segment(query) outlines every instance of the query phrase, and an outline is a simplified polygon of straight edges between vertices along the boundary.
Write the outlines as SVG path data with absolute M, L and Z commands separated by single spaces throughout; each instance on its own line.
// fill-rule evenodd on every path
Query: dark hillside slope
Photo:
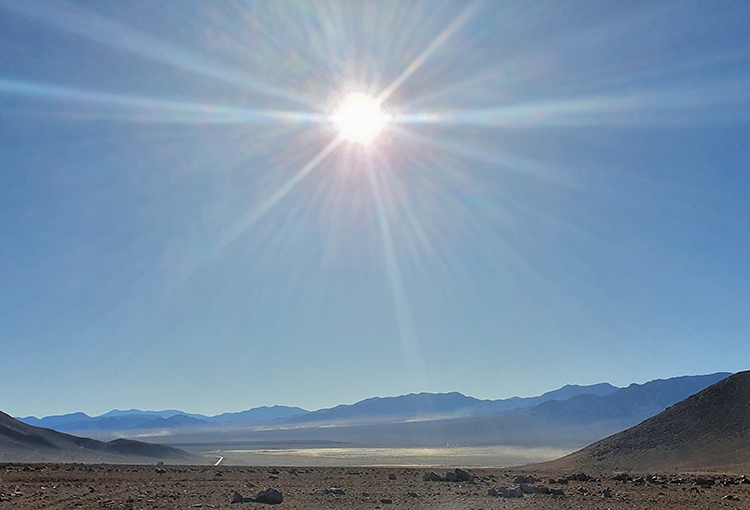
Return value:
M 166 460 L 180 462 L 187 462 L 196 460 L 192 455 L 176 448 L 130 440 L 120 439 L 108 442 L 74 436 L 26 424 L 0 411 L 0 462 L 127 462 L 131 463 L 150 462 L 157 460 Z
M 729 377 L 669 408 L 663 412 L 633 427 L 597 442 L 568 456 L 548 464 L 553 466 L 585 469 L 646 471 L 653 470 L 697 470 L 723 468 L 741 468 L 750 466 L 750 370 Z

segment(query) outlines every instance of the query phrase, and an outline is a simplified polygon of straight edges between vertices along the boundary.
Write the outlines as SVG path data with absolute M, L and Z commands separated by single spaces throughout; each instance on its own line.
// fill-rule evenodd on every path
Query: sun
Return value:
M 370 144 L 384 128 L 387 122 L 387 117 L 382 111 L 379 104 L 373 97 L 363 93 L 350 93 L 343 100 L 334 116 L 334 120 L 344 138 L 365 145 Z

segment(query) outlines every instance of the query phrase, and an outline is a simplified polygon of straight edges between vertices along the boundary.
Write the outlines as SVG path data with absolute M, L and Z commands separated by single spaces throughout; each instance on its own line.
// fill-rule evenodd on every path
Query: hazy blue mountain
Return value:
M 531 412 L 552 422 L 560 424 L 586 424 L 611 420 L 623 421 L 629 427 L 661 412 L 673 405 L 732 375 L 731 373 L 717 373 L 706 375 L 677 377 L 664 380 L 660 379 L 641 384 L 633 384 L 605 396 L 595 397 L 588 395 L 579 395 L 564 401 L 547 401 L 534 408 Z
M 366 399 L 356 403 L 310 412 L 297 408 L 283 406 L 263 407 L 235 413 L 226 413 L 211 417 L 181 413 L 177 411 L 114 411 L 98 417 L 90 417 L 82 413 L 44 418 L 36 421 L 42 426 L 64 431 L 89 432 L 101 431 L 107 433 L 132 430 L 169 430 L 178 435 L 183 433 L 210 439 L 210 432 L 202 429 L 223 427 L 222 437 L 227 438 L 227 428 L 236 429 L 238 441 L 283 443 L 287 441 L 340 441 L 369 446 L 412 446 L 513 444 L 532 445 L 567 445 L 582 446 L 639 423 L 730 375 L 726 372 L 708 375 L 680 377 L 617 388 L 606 383 L 587 386 L 569 385 L 536 397 L 495 400 L 481 400 L 455 392 L 442 394 L 424 393 Z M 279 429 L 294 423 L 294 430 L 252 430 L 253 425 L 279 424 Z
M 123 410 L 113 410 L 100 416 L 92 417 L 80 412 L 41 418 L 32 417 L 18 418 L 23 422 L 30 425 L 62 431 L 116 431 L 162 429 L 202 426 L 226 423 L 253 423 L 270 421 L 281 418 L 304 414 L 309 411 L 296 407 L 280 406 L 269 407 L 265 406 L 240 412 L 223 414 L 211 417 L 198 414 L 190 414 L 175 410 L 153 411 L 142 411 L 137 409 Z
M 226 413 L 207 418 L 206 419 L 213 423 L 261 422 L 270 421 L 285 418 L 304 415 L 310 412 L 298 407 L 293 407 L 278 405 L 272 406 L 264 406 L 240 412 Z
M 605 395 L 580 394 L 563 401 L 548 400 L 531 408 L 522 407 L 500 414 L 477 416 L 446 417 L 426 420 L 318 420 L 293 427 L 270 429 L 239 429 L 219 437 L 204 435 L 177 435 L 167 439 L 174 444 L 200 443 L 228 449 L 246 448 L 285 447 L 300 444 L 322 444 L 335 442 L 343 446 L 380 447 L 411 447 L 515 445 L 533 447 L 579 448 L 625 429 L 662 411 L 681 400 L 725 378 L 731 374 L 722 373 L 703 376 L 692 376 L 634 384 Z M 371 410 L 382 403 L 420 401 L 420 394 L 410 398 L 370 399 L 362 402 Z M 475 400 L 459 394 L 448 394 L 445 400 L 454 404 L 452 409 L 463 409 Z M 442 401 L 441 395 L 431 395 L 425 400 L 432 404 Z M 342 406 L 330 410 L 343 414 Z
M 396 397 L 374 397 L 349 405 L 341 405 L 328 409 L 324 409 L 293 417 L 283 421 L 292 423 L 393 421 L 413 419 L 469 417 L 470 416 L 489 416 L 532 407 L 546 401 L 566 399 L 576 395 L 589 394 L 596 396 L 608 395 L 619 389 L 605 382 L 590 386 L 568 385 L 540 396 L 527 398 L 515 397 L 499 400 L 482 400 L 466 396 L 457 392 L 436 394 L 432 393 L 409 394 Z
M 36 417 L 32 416 L 17 419 L 29 425 L 53 429 L 57 429 L 59 427 L 63 427 L 69 423 L 85 421 L 91 419 L 91 417 L 81 412 L 77 412 L 64 415 L 56 415 L 44 417 L 40 419 Z

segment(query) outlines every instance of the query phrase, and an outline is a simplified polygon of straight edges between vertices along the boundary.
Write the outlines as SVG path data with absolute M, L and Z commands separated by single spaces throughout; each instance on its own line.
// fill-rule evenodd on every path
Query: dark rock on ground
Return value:
M 283 499 L 282 493 L 275 489 L 271 488 L 263 491 L 258 494 L 255 499 L 256 502 L 274 505 L 282 503 Z
M 425 474 L 422 479 L 424 481 L 443 481 L 443 478 L 439 475 L 433 471 Z

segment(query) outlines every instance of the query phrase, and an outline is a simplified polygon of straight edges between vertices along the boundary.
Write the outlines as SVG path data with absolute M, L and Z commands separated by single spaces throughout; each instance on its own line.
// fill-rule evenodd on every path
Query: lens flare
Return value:
M 382 111 L 377 101 L 371 96 L 360 93 L 352 93 L 347 96 L 341 104 L 334 119 L 343 137 L 349 140 L 364 144 L 368 144 L 374 140 L 384 127 L 387 121 L 387 117 Z

